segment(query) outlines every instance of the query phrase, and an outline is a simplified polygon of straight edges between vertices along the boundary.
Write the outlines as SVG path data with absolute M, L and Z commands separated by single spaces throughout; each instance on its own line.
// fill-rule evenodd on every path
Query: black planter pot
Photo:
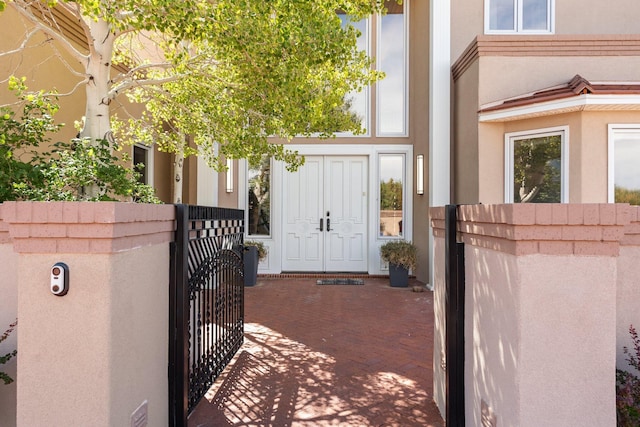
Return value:
M 253 246 L 246 246 L 244 252 L 243 256 L 244 266 L 244 286 L 253 286 L 256 284 L 257 280 L 258 262 L 259 264 L 258 255 L 258 251 L 257 247 Z
M 389 273 L 390 285 L 393 287 L 408 287 L 408 269 L 402 266 L 389 263 Z

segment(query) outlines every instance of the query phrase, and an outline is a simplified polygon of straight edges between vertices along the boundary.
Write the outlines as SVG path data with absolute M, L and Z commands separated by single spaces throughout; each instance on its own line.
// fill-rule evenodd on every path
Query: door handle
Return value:
M 321 231 L 322 233 L 323 229 L 323 223 L 324 219 L 322 218 L 320 218 L 320 221 L 319 228 L 316 228 L 316 229 Z
M 330 224 L 330 218 L 327 218 L 327 232 L 331 231 Z

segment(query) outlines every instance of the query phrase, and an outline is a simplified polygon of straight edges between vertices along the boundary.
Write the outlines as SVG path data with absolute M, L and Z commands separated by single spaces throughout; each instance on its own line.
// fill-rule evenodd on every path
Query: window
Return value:
M 485 33 L 489 34 L 518 33 L 533 34 L 554 33 L 554 0 L 485 0 Z
M 148 146 L 135 144 L 133 147 L 133 164 L 136 169 L 141 175 L 138 180 L 140 183 L 144 184 L 153 185 L 152 174 L 152 162 L 153 158 L 151 149 Z
M 405 156 L 402 154 L 381 154 L 379 157 L 379 180 L 380 184 L 379 191 L 379 235 L 382 237 L 398 237 L 403 236 L 404 190 L 403 179 L 404 181 Z
M 407 33 L 408 25 L 406 12 L 407 0 L 401 6 L 394 1 L 386 0 L 387 13 L 378 17 L 377 52 L 378 69 L 384 72 L 386 77 L 377 83 L 377 134 L 381 136 L 405 136 L 407 125 L 407 66 L 408 62 L 407 57 Z
M 251 236 L 269 236 L 271 228 L 271 208 L 270 204 L 271 198 L 271 159 L 265 156 L 257 167 L 253 167 L 249 166 L 247 175 L 248 179 L 248 211 L 247 234 Z
M 505 138 L 506 167 L 505 202 L 510 203 L 559 203 L 568 201 L 568 187 L 566 181 L 567 152 L 565 148 L 568 137 L 568 128 L 557 128 L 507 134 Z
M 609 176 L 608 183 L 609 187 L 608 196 L 609 202 L 622 203 L 628 203 L 632 205 L 640 205 L 640 173 L 637 168 L 640 163 L 640 125 L 609 125 Z
M 376 99 L 376 135 L 384 137 L 393 136 L 407 136 L 408 106 L 408 7 L 409 0 L 405 0 L 399 5 L 396 0 L 385 0 L 387 14 L 375 16 L 373 24 L 368 20 L 352 21 L 348 15 L 337 12 L 344 25 L 353 25 L 361 34 L 358 40 L 358 48 L 369 55 L 372 36 L 370 28 L 375 28 L 376 46 L 375 56 L 377 69 L 385 73 L 385 78 L 377 82 Z M 369 136 L 370 122 L 370 106 L 372 102 L 369 87 L 362 91 L 348 94 L 346 100 L 352 111 L 362 118 L 362 125 L 368 132 L 363 136 Z
M 369 118 L 369 103 L 370 103 L 369 88 L 368 87 L 359 92 L 354 92 L 347 94 L 346 101 L 352 111 L 361 119 L 362 127 L 368 131 L 370 127 Z M 351 20 L 350 17 L 342 12 L 337 13 L 342 21 L 343 26 L 350 25 L 359 31 L 360 35 L 357 41 L 357 46 L 359 50 L 364 51 L 368 56 L 370 51 L 370 37 L 369 33 L 370 21 L 367 19 L 356 21 Z

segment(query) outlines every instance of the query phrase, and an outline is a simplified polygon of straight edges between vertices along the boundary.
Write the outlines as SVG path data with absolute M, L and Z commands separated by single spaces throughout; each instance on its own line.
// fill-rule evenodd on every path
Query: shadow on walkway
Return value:
M 384 279 L 367 279 L 364 286 L 318 286 L 313 279 L 263 280 L 255 287 L 246 289 L 246 310 L 245 343 L 235 359 L 216 382 L 189 419 L 189 427 L 243 426 L 445 426 L 432 400 L 433 295 L 429 292 L 414 293 L 407 289 L 390 288 Z

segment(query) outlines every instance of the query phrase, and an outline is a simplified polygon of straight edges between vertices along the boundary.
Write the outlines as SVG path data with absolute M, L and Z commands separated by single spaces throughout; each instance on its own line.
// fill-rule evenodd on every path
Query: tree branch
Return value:
M 71 42 L 62 34 L 56 31 L 51 27 L 42 22 L 33 12 L 29 3 L 25 3 L 25 2 L 17 0 L 9 3 L 20 15 L 34 25 L 34 30 L 39 30 L 53 39 L 57 41 L 74 57 L 80 62 L 82 62 L 87 59 L 87 55 L 85 55 L 73 46 Z
M 158 86 L 167 83 L 173 82 L 178 80 L 184 76 L 178 75 L 174 75 L 164 78 L 152 79 L 132 80 L 128 80 L 120 84 L 115 86 L 109 91 L 108 98 L 113 99 L 122 92 L 126 90 L 130 89 L 134 87 L 151 86 Z

